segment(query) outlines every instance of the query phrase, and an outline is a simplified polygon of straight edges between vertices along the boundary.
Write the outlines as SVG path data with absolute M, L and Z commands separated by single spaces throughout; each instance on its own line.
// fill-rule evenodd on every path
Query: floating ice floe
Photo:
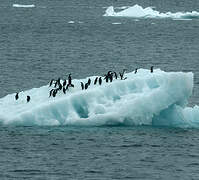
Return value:
M 28 5 L 22 4 L 13 4 L 13 7 L 22 8 L 32 8 L 36 6 L 33 4 Z
M 68 21 L 69 24 L 74 24 L 76 22 L 72 21 Z
M 171 12 L 161 13 L 158 11 L 153 9 L 153 7 L 151 7 L 143 8 L 143 7 L 136 4 L 137 5 L 131 6 L 133 7 L 128 7 L 127 9 L 117 12 L 114 11 L 114 7 L 112 6 L 111 6 L 107 8 L 105 13 L 104 16 L 122 17 L 126 17 L 141 18 L 164 18 L 181 19 L 188 19 L 199 18 L 199 12 L 195 11 L 189 12 L 179 12 L 173 13 Z
M 123 24 L 119 22 L 115 22 L 111 24 L 116 25 L 118 25 Z

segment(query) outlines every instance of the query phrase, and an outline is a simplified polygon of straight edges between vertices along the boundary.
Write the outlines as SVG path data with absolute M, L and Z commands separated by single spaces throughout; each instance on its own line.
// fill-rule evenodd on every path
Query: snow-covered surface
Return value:
M 143 7 L 136 4 L 137 5 L 131 6 L 133 7 L 128 7 L 125 9 L 121 11 L 117 12 L 114 11 L 114 7 L 112 6 L 111 6 L 107 8 L 105 13 L 104 16 L 124 17 L 142 18 L 164 18 L 181 19 L 186 19 L 199 18 L 199 12 L 195 11 L 189 12 L 175 12 L 177 13 L 168 12 L 162 13 L 158 11 L 153 9 L 153 7 L 151 7 L 143 8 Z
M 73 80 L 74 88 L 70 88 L 65 95 L 61 90 L 55 98 L 51 97 L 49 99 L 49 92 L 52 88 L 47 85 L 42 87 L 33 89 L 19 93 L 19 99 L 15 101 L 15 94 L 10 94 L 0 99 L 0 123 L 5 125 L 9 124 L 22 125 L 84 125 L 92 126 L 111 125 L 150 125 L 184 127 L 194 127 L 199 125 L 199 107 L 195 106 L 194 108 L 186 107 L 188 100 L 192 93 L 193 85 L 193 73 L 173 72 L 164 72 L 159 69 L 155 69 L 153 73 L 145 69 L 139 69 L 137 75 L 133 72 L 125 74 L 126 80 L 114 79 L 112 83 L 107 83 L 103 80 L 102 85 L 94 85 L 93 82 L 96 76 L 90 77 L 92 81 L 91 86 L 86 90 L 81 90 L 80 82 L 87 82 L 88 78 L 79 80 Z M 26 95 L 30 95 L 31 99 L 29 103 L 26 102 Z

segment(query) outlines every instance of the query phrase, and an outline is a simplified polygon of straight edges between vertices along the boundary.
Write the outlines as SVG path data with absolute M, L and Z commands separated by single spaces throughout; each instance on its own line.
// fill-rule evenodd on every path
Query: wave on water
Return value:
M 22 8 L 34 8 L 36 6 L 33 4 L 28 5 L 22 4 L 13 4 L 13 7 Z
M 195 106 L 194 108 L 186 107 L 188 100 L 192 93 L 193 85 L 193 73 L 173 72 L 164 72 L 159 69 L 155 69 L 153 73 L 145 69 L 139 69 L 136 74 L 133 72 L 125 74 L 126 80 L 115 79 L 111 82 L 106 83 L 103 78 L 102 85 L 93 83 L 96 76 L 90 77 L 85 79 L 77 80 L 73 80 L 74 88 L 70 87 L 65 95 L 61 90 L 56 97 L 49 97 L 49 91 L 53 88 L 48 85 L 39 88 L 35 88 L 19 93 L 19 99 L 15 101 L 15 94 L 10 94 L 0 99 L 0 123 L 3 125 L 56 125 L 101 126 L 112 125 L 143 125 L 160 126 L 185 127 L 199 127 L 199 107 Z M 82 90 L 81 87 L 80 82 L 86 83 L 89 78 L 91 79 L 91 84 L 87 90 Z M 30 95 L 31 99 L 27 104 L 26 100 L 27 95 Z
M 199 12 L 195 11 L 189 12 L 178 12 L 174 13 L 170 12 L 162 13 L 158 11 L 153 9 L 153 7 L 151 7 L 143 8 L 143 7 L 136 4 L 136 5 L 127 8 L 121 11 L 117 12 L 114 11 L 114 7 L 112 6 L 111 6 L 107 8 L 105 13 L 104 16 L 121 17 L 125 17 L 142 18 L 163 18 L 180 19 L 188 19 L 199 18 Z
M 68 21 L 68 24 L 75 24 L 73 23 L 83 24 L 85 22 L 79 21 L 74 21 L 70 20 L 72 21 Z

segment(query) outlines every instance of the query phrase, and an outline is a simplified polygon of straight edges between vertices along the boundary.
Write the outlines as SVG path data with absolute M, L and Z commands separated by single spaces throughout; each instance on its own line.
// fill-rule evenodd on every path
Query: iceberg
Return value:
M 0 99 L 0 123 L 3 125 L 43 125 L 52 126 L 56 125 L 79 126 L 101 126 L 114 125 L 137 126 L 141 125 L 183 127 L 199 127 L 199 107 L 195 106 L 195 108 L 187 107 L 189 97 L 191 96 L 193 87 L 193 73 L 173 72 L 165 72 L 159 69 L 155 69 L 153 73 L 146 69 L 139 69 L 137 73 L 131 72 L 125 74 L 126 80 L 115 79 L 110 83 L 106 83 L 104 79 L 101 86 L 93 84 L 94 80 L 97 76 L 88 77 L 88 78 L 77 80 L 79 79 L 73 80 L 74 88 L 70 88 L 65 95 L 63 92 L 59 92 L 56 97 L 49 97 L 49 92 L 52 88 L 47 85 L 39 88 L 35 88 L 19 93 L 19 99 L 15 101 L 15 94 L 10 94 Z M 87 83 L 88 79 L 91 78 L 91 84 L 87 90 L 81 90 L 80 82 Z M 31 99 L 29 103 L 26 102 L 26 95 L 30 95 Z
M 179 12 L 173 13 L 171 12 L 161 13 L 158 11 L 153 9 L 153 7 L 149 7 L 145 8 L 142 7 L 137 4 L 135 5 L 127 8 L 121 11 L 117 12 L 114 11 L 114 7 L 112 6 L 111 6 L 107 8 L 105 13 L 104 16 L 121 17 L 125 17 L 142 18 L 163 18 L 180 19 L 188 19 L 199 18 L 199 12 L 195 11 L 189 12 Z

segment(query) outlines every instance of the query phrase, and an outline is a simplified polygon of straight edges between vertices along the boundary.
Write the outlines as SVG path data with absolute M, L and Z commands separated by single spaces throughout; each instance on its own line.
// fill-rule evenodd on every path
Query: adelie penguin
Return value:
M 150 72 L 153 73 L 153 66 L 151 66 Z
M 66 86 L 66 80 L 64 80 L 63 85 L 63 87 Z
M 49 87 L 53 84 L 54 80 L 53 78 L 50 82 Z
M 121 80 L 123 80 L 124 74 L 126 70 L 127 69 L 123 69 L 123 72 L 121 73 L 119 73 L 121 78 Z
M 54 89 L 53 92 L 53 97 L 56 97 L 57 91 L 57 89 Z
M 30 100 L 30 96 L 27 96 L 27 102 L 31 101 Z
M 115 72 L 114 71 L 115 79 L 117 79 L 117 73 Z
M 123 74 L 119 72 L 119 74 L 122 81 L 123 78 Z
M 68 83 L 69 85 L 72 84 L 72 79 L 71 74 L 69 74 L 68 79 Z
M 61 83 L 60 84 L 60 79 L 59 77 L 57 81 L 56 79 L 55 86 L 54 85 L 55 89 L 58 84 L 58 87 Z
M 55 89 L 58 84 L 58 81 L 56 81 L 54 87 Z
M 94 85 L 97 84 L 98 77 L 96 77 L 94 83 Z
M 85 90 L 88 88 L 89 84 L 87 82 L 85 85 Z
M 63 87 L 63 93 L 66 94 L 66 89 L 67 88 Z
M 16 92 L 15 99 L 18 100 L 19 96 L 18 94 L 20 93 L 17 93 Z
M 108 75 L 105 75 L 105 78 L 104 78 L 108 84 L 108 79 L 109 79 Z
M 91 79 L 89 77 L 88 81 L 88 85 L 92 84 L 91 83 Z
M 103 84 L 102 83 L 102 77 L 100 77 L 99 80 L 99 85 Z
M 61 84 L 60 79 L 59 77 L 57 81 L 58 83 L 59 86 Z
M 59 88 L 57 89 L 61 90 L 62 89 L 62 85 L 60 84 L 59 83 Z
M 52 93 L 54 90 L 55 89 L 51 89 L 49 95 L 50 98 L 52 94 Z
M 110 82 L 112 82 L 113 78 L 113 74 L 112 71 L 108 71 L 107 75 L 106 75 L 109 80 L 110 78 Z M 108 82 L 108 81 L 107 80 L 107 82 Z
M 134 73 L 136 74 L 138 69 L 136 68 Z
M 111 83 L 113 81 L 113 77 L 112 73 L 109 77 Z
M 81 82 L 81 86 L 82 90 L 84 90 L 84 86 L 83 82 Z

